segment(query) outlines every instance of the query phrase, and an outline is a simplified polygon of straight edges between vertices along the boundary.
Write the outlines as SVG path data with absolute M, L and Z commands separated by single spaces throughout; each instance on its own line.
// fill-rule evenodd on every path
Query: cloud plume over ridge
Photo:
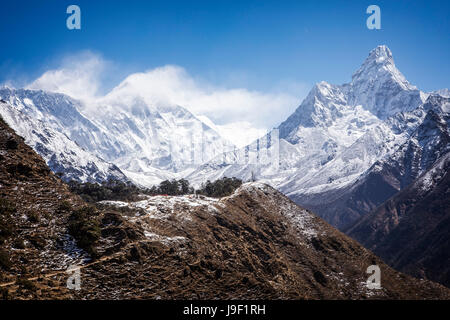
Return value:
M 125 79 L 105 95 L 99 94 L 102 86 L 102 76 L 105 72 L 109 63 L 100 55 L 88 51 L 84 52 L 65 58 L 59 68 L 46 71 L 38 78 L 30 83 L 27 88 L 59 92 L 84 101 L 86 106 L 95 106 L 97 102 L 113 99 L 118 99 L 124 103 L 130 102 L 137 98 L 143 99 L 149 106 L 156 105 L 176 105 L 183 106 L 206 122 L 209 118 L 215 125 L 220 134 L 237 145 L 242 146 L 257 138 L 267 130 L 269 130 L 283 120 L 286 115 L 293 111 L 299 102 L 298 97 L 286 92 L 263 92 L 241 88 L 226 88 L 195 79 L 182 67 L 174 65 L 168 65 L 128 75 Z

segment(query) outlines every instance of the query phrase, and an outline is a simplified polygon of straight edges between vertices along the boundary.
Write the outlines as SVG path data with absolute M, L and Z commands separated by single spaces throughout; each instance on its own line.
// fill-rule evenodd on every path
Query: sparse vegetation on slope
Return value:
M 205 195 L 209 197 L 222 197 L 231 195 L 238 187 L 242 185 L 242 180 L 235 178 L 236 177 L 230 178 L 225 177 L 212 182 L 208 180 L 206 183 L 202 184 L 201 188 L 198 191 L 199 194 Z
M 99 220 L 99 213 L 94 207 L 90 206 L 85 206 L 72 212 L 69 218 L 68 227 L 69 232 L 76 240 L 79 247 L 87 251 L 91 256 L 95 257 L 96 255 L 95 244 L 99 239 L 101 235 L 101 229 Z
M 137 195 L 144 192 L 147 192 L 147 190 L 138 188 L 138 187 L 130 183 L 126 183 L 119 181 L 115 181 L 111 180 L 102 184 L 86 182 L 88 183 L 81 183 L 76 181 L 72 181 L 68 183 L 70 190 L 74 193 L 80 195 L 83 200 L 90 203 L 93 203 L 104 200 L 112 200 L 131 201 L 136 200 Z
M 210 197 L 221 197 L 231 195 L 242 183 L 241 179 L 224 177 L 213 182 L 209 181 L 201 185 L 200 189 L 195 190 L 186 179 L 175 179 L 162 181 L 158 186 L 154 186 L 150 188 L 140 188 L 130 183 L 126 183 L 119 181 L 109 181 L 102 184 L 92 183 L 81 183 L 76 181 L 72 181 L 68 183 L 70 190 L 74 193 L 80 195 L 82 199 L 89 203 L 93 203 L 105 200 L 122 201 L 135 201 L 139 199 L 139 195 L 167 195 L 172 196 L 192 194 L 196 193 Z

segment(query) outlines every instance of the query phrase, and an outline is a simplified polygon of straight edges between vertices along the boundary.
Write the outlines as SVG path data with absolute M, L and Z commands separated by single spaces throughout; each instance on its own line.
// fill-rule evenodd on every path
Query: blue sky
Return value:
M 88 52 L 100 57 L 107 67 L 103 68 L 98 86 L 100 91 L 107 92 L 130 74 L 168 65 L 180 66 L 192 81 L 224 89 L 241 88 L 251 91 L 276 94 L 281 92 L 298 98 L 291 109 L 281 113 L 280 118 L 292 112 L 313 84 L 322 80 L 338 84 L 347 82 L 372 49 L 380 44 L 387 44 L 392 51 L 397 66 L 411 83 L 426 91 L 449 87 L 450 63 L 449 59 L 450 45 L 450 1 L 414 1 L 410 0 L 384 1 L 263 1 L 224 1 L 220 0 L 200 1 L 136 1 L 132 0 L 122 1 L 43 0 L 39 1 L 10 1 L 2 4 L 2 18 L 0 22 L 0 38 L 2 42 L 0 53 L 0 83 L 10 81 L 17 86 L 28 84 L 48 70 L 58 69 L 68 56 L 75 56 L 81 52 Z M 66 7 L 71 4 L 80 5 L 82 15 L 82 30 L 68 30 L 66 26 Z M 366 25 L 366 9 L 371 3 L 381 7 L 381 30 L 367 30 Z M 261 128 L 272 124 L 260 123 Z

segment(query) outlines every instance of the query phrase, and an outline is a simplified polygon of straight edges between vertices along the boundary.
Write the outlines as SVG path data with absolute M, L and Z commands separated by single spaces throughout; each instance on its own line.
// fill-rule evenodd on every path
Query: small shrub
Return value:
M 4 287 L 0 287 L 0 299 L 4 300 L 8 300 L 9 298 L 9 293 L 8 289 Z
M 65 200 L 59 204 L 57 211 L 61 213 L 70 212 L 72 210 L 72 206 L 69 201 Z
M 29 237 L 30 244 L 31 243 L 35 248 L 40 249 L 44 249 L 46 245 L 46 243 L 45 239 L 37 235 L 33 235 Z
M 10 270 L 10 269 L 12 265 L 10 260 L 9 255 L 7 251 L 3 249 L 0 249 L 0 267 L 5 270 Z
M 36 211 L 32 211 L 27 214 L 28 220 L 28 221 L 32 223 L 36 223 L 40 221 L 39 215 Z
M 61 179 L 62 179 L 62 178 L 64 175 L 64 173 L 62 172 L 56 172 L 55 175 L 56 176 Z
M 16 208 L 14 204 L 10 201 L 6 199 L 2 198 L 0 198 L 0 215 L 9 215 L 15 212 L 16 212 Z
M 31 176 L 32 174 L 32 168 L 29 166 L 20 163 L 18 164 L 12 164 L 8 165 L 7 170 L 8 172 L 14 176 L 22 176 L 20 175 L 27 176 Z
M 68 227 L 69 232 L 75 239 L 79 247 L 85 250 L 92 256 L 96 256 L 95 244 L 101 235 L 101 230 L 97 212 L 95 208 L 90 206 L 86 206 L 73 212 L 70 217 Z
M 13 225 L 4 217 L 1 217 L 0 215 L 0 244 L 1 244 L 7 239 L 13 235 L 14 229 Z
M 2 243 L 13 234 L 14 230 L 14 227 L 10 221 L 11 221 L 11 214 L 15 212 L 16 208 L 14 204 L 6 199 L 0 198 L 0 244 Z
M 13 247 L 16 249 L 25 249 L 25 245 L 23 239 L 15 239 L 13 243 Z
M 7 140 L 6 144 L 6 148 L 12 150 L 14 150 L 18 148 L 18 143 L 15 139 L 11 138 Z
M 24 277 L 22 278 L 17 279 L 16 284 L 20 287 L 24 289 L 32 291 L 36 290 L 36 288 L 35 284 L 31 281 Z

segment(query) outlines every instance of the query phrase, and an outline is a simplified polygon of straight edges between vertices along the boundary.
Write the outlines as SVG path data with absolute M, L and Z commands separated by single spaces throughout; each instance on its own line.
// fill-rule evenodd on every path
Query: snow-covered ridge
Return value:
M 83 182 L 97 182 L 106 181 L 110 179 L 124 181 L 128 180 L 118 167 L 86 151 L 76 143 L 70 139 L 64 134 L 49 127 L 45 121 L 33 119 L 23 112 L 7 103 L 0 102 L 0 113 L 3 118 L 16 132 L 16 133 L 24 138 L 26 143 L 42 156 L 52 171 L 58 173 L 62 173 L 65 180 L 77 180 Z
M 101 201 L 100 204 L 112 206 L 120 208 L 127 207 L 135 210 L 135 214 L 128 217 L 131 222 L 138 222 L 145 227 L 147 237 L 159 241 L 169 241 L 166 236 L 158 235 L 152 227 L 152 220 L 164 221 L 169 220 L 176 220 L 178 224 L 191 223 L 196 210 L 202 210 L 212 215 L 220 214 L 221 210 L 227 207 L 229 203 L 234 203 L 233 199 L 244 196 L 248 196 L 261 204 L 267 211 L 284 216 L 292 223 L 291 227 L 295 228 L 297 232 L 301 233 L 303 237 L 310 239 L 318 234 L 318 227 L 315 222 L 314 215 L 306 210 L 301 208 L 274 189 L 266 184 L 258 182 L 249 182 L 242 185 L 229 196 L 218 199 L 197 195 L 165 196 L 164 195 L 150 196 L 142 196 L 146 199 L 134 202 L 112 201 Z
M 430 190 L 435 183 L 441 179 L 445 173 L 444 169 L 448 164 L 450 160 L 450 152 L 439 159 L 432 167 L 432 168 L 419 177 L 414 183 L 414 187 L 420 189 L 424 193 Z
M 179 210 L 179 214 L 183 215 L 184 219 L 190 220 L 190 209 L 197 207 L 204 206 L 213 212 L 217 210 L 215 206 L 218 203 L 219 199 L 202 196 L 192 195 L 169 196 L 161 195 L 154 196 L 144 196 L 145 199 L 135 202 L 113 201 L 107 200 L 98 202 L 101 204 L 119 207 L 127 207 L 133 209 L 142 209 L 146 216 L 155 219 L 166 219 Z M 138 210 L 135 216 L 139 217 L 141 215 Z
M 101 100 L 88 105 L 63 94 L 46 92 L 39 90 L 13 89 L 4 87 L 0 89 L 0 98 L 7 102 L 17 111 L 27 116 L 31 126 L 39 126 L 39 120 L 47 128 L 65 135 L 92 157 L 98 157 L 117 166 L 133 181 L 138 185 L 149 186 L 169 178 L 181 178 L 201 164 L 233 147 L 231 143 L 227 141 L 187 110 L 180 106 L 162 105 L 150 105 L 139 96 L 126 97 L 126 99 L 117 99 L 115 90 Z M 41 141 L 48 151 L 57 156 L 62 154 L 56 146 L 52 145 L 45 146 L 45 142 Z M 66 155 L 65 167 L 70 167 L 70 156 Z M 19 129 L 20 123 L 11 123 L 14 129 Z M 77 168 L 77 161 L 73 160 L 72 166 Z M 77 179 L 76 174 L 71 177 Z

